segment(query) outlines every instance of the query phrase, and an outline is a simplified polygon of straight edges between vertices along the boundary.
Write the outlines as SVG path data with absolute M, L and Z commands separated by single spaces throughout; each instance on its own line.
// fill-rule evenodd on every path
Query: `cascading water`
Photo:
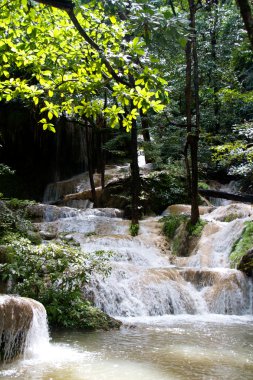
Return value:
M 148 218 L 140 222 L 140 234 L 134 238 L 129 235 L 129 222 L 120 218 L 120 212 L 113 209 L 107 209 L 71 210 L 72 214 L 67 214 L 65 207 L 60 214 L 55 211 L 57 207 L 51 206 L 51 217 L 47 217 L 48 222 L 40 223 L 40 229 L 44 232 L 55 230 L 56 234 L 63 233 L 69 233 L 73 239 L 80 243 L 82 249 L 89 252 L 100 250 L 113 251 L 111 262 L 112 269 L 109 278 L 104 278 L 99 275 L 94 275 L 91 282 L 85 291 L 89 298 L 100 308 L 107 313 L 117 318 L 148 316 L 157 316 L 177 314 L 198 314 L 211 313 L 240 315 L 250 313 L 250 307 L 252 294 L 250 281 L 243 273 L 229 267 L 229 254 L 234 243 L 241 234 L 245 220 L 252 219 L 251 205 L 232 205 L 222 206 L 202 216 L 207 222 L 200 240 L 196 248 L 190 257 L 174 258 L 169 254 L 164 237 L 161 232 L 161 224 L 158 218 Z M 234 220 L 227 222 L 223 220 L 229 215 L 233 215 Z
M 109 278 L 105 279 L 98 276 L 94 277 L 89 289 L 89 295 L 94 300 L 95 304 L 109 314 L 118 317 L 149 316 L 171 314 L 201 314 L 205 313 L 234 314 L 240 315 L 250 313 L 251 293 L 250 280 L 241 272 L 229 268 L 229 254 L 233 244 L 238 238 L 242 232 L 244 219 L 239 219 L 229 222 L 221 222 L 213 219 L 212 213 L 205 217 L 209 220 L 197 248 L 191 257 L 174 259 L 171 266 L 170 257 L 165 255 L 157 246 L 162 239 L 158 231 L 154 231 L 154 224 L 149 226 L 149 221 L 141 222 L 140 234 L 138 238 L 120 237 L 116 235 L 109 237 L 94 236 L 82 242 L 82 249 L 87 250 L 95 250 L 107 247 L 116 252 L 112 262 L 112 272 Z M 157 229 L 160 223 L 156 220 Z

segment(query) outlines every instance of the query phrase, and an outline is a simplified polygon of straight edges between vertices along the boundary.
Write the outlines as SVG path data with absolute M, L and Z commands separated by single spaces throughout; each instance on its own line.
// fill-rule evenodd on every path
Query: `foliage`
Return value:
M 253 163 L 253 151 L 252 147 L 253 139 L 253 123 L 245 121 L 243 124 L 237 125 L 233 128 L 233 132 L 234 140 L 226 143 L 222 145 L 219 145 L 213 148 L 213 159 L 218 162 L 221 166 L 225 167 L 230 175 L 240 175 L 246 177 L 252 175 Z
M 27 207 L 27 206 L 34 205 L 35 203 L 34 201 L 28 200 L 19 199 L 15 198 L 11 198 L 10 200 L 6 201 L 6 206 L 13 210 L 23 209 Z
M 166 216 L 161 219 L 161 220 L 163 224 L 163 232 L 168 239 L 173 239 L 179 226 L 188 219 L 187 218 L 185 215 L 175 215 L 171 214 L 173 215 Z
M 130 139 L 130 134 L 125 132 L 125 131 L 120 130 L 114 134 L 113 138 L 110 139 L 104 144 L 103 149 L 113 155 L 117 157 L 121 157 L 124 158 L 128 156 L 129 155 Z
M 48 315 L 49 322 L 53 325 L 60 327 L 92 327 L 92 321 L 88 319 L 88 326 L 87 326 L 86 317 L 92 310 L 90 304 L 83 298 L 82 289 L 85 283 L 89 280 L 91 273 L 95 270 L 101 272 L 105 275 L 109 272 L 109 266 L 107 265 L 108 253 L 101 251 L 95 252 L 89 255 L 81 252 L 81 250 L 62 243 L 55 243 L 51 242 L 47 244 L 34 245 L 27 239 L 20 236 L 17 240 L 17 235 L 10 234 L 1 241 L 8 247 L 8 262 L 1 265 L 1 274 L 4 281 L 11 280 L 11 292 L 15 294 L 17 293 L 23 296 L 34 298 L 45 305 Z
M 194 241 L 194 238 L 200 238 L 201 234 L 206 223 L 205 221 L 199 219 L 197 223 L 193 225 L 190 220 L 189 216 L 181 214 L 181 215 L 172 214 L 162 218 L 161 221 L 163 225 L 162 229 L 164 234 L 171 242 L 171 249 L 172 253 L 178 256 L 187 256 L 189 253 L 190 242 Z
M 131 223 L 130 228 L 129 228 L 131 236 L 134 237 L 138 235 L 139 229 L 139 224 L 135 224 Z
M 190 221 L 187 224 L 187 228 L 190 237 L 200 237 L 204 227 L 205 226 L 207 222 L 203 220 L 199 219 L 197 223 L 193 225 L 192 225 Z
M 139 109 L 146 113 L 150 108 L 159 113 L 165 106 L 161 103 L 167 95 L 165 89 L 160 85 L 166 82 L 158 76 L 158 72 L 148 66 L 148 56 L 144 49 L 146 44 L 143 39 L 137 36 L 129 38 L 126 34 L 126 23 L 106 12 L 102 1 L 96 2 L 76 3 L 75 12 L 73 16 L 83 32 L 79 33 L 75 25 L 70 23 L 69 15 L 65 11 L 35 3 L 27 4 L 26 0 L 17 0 L 10 2 L 8 1 L 1 6 L 0 31 L 2 38 L 0 44 L 1 54 L 0 58 L 1 68 L 0 75 L 2 79 L 0 83 L 1 95 L 0 99 L 8 102 L 18 99 L 32 105 L 40 117 L 40 122 L 43 128 L 55 131 L 54 120 L 63 114 L 69 118 L 81 119 L 85 118 L 94 120 L 101 113 L 111 127 L 118 127 L 120 120 L 127 131 L 131 129 L 132 121 L 138 117 Z
M 246 253 L 247 251 L 253 247 L 253 223 L 249 221 L 250 222 L 245 222 L 245 227 L 240 238 L 239 239 L 234 245 L 231 252 L 230 257 L 231 266 L 235 268 L 236 268 L 239 263 L 241 259 Z
M 33 233 L 33 228 L 31 223 L 26 217 L 26 207 L 29 205 L 34 203 L 33 201 L 25 200 L 21 200 L 14 198 L 7 201 L 0 201 L 0 237 L 5 235 L 6 233 L 11 232 L 17 231 L 23 236 L 28 238 L 35 243 L 40 241 L 38 236 L 34 231 Z
M 188 198 L 187 199 L 185 177 L 182 176 L 182 170 L 179 164 L 175 163 L 174 165 L 172 164 L 167 170 L 157 171 L 153 172 L 146 177 L 143 186 L 143 190 L 147 195 L 148 201 L 152 210 L 158 214 L 159 214 L 168 206 L 172 204 L 179 203 L 187 202 Z
M 199 189 L 208 190 L 210 189 L 210 187 L 206 182 L 200 181 L 198 183 L 198 187 Z
M 4 164 L 0 163 L 0 176 L 3 175 L 10 174 L 14 174 L 15 172 L 15 171 L 10 169 L 10 167 Z

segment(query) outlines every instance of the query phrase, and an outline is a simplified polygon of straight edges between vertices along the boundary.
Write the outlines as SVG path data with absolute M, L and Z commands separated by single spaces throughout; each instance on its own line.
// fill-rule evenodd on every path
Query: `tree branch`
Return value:
M 34 0 L 37 2 L 41 3 L 45 5 L 47 5 L 58 8 L 59 9 L 65 10 L 69 10 L 74 8 L 74 5 L 71 0 L 64 0 L 60 1 L 50 0 Z
M 133 88 L 133 86 L 118 75 L 117 74 L 105 56 L 103 51 L 95 41 L 88 36 L 88 35 L 82 27 L 76 17 L 73 10 L 74 9 L 74 5 L 71 0 L 53 1 L 55 0 L 34 0 L 37 2 L 64 10 L 67 12 L 72 22 L 78 31 L 80 35 L 84 38 L 86 42 L 98 52 L 102 62 L 106 67 L 108 71 L 116 82 L 123 84 L 130 88 Z

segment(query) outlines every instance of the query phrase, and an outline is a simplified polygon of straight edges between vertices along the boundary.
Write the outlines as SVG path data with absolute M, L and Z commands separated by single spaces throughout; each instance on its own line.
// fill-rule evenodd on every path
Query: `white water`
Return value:
M 94 275 L 91 284 L 86 288 L 86 292 L 96 305 L 111 316 L 118 317 L 151 316 L 173 314 L 201 314 L 210 313 L 238 315 L 252 314 L 252 288 L 250 280 L 243 273 L 230 268 L 229 255 L 233 245 L 240 235 L 246 220 L 252 220 L 253 210 L 250 205 L 231 204 L 226 206 L 222 206 L 202 217 L 208 222 L 205 227 L 200 241 L 190 257 L 176 258 L 171 255 L 161 231 L 161 224 L 158 218 L 148 218 L 140 222 L 140 231 L 138 237 L 130 237 L 129 232 L 129 222 L 120 218 L 120 211 L 113 209 L 90 209 L 83 211 L 73 209 L 69 215 L 64 207 L 62 214 L 57 213 L 58 208 L 54 206 L 45 206 L 53 208 L 53 212 L 46 215 L 49 222 L 40 223 L 39 228 L 44 233 L 54 230 L 56 235 L 68 233 L 70 237 L 80 243 L 82 249 L 87 252 L 91 252 L 99 250 L 113 251 L 111 262 L 112 271 L 110 276 L 106 279 L 98 275 Z M 223 221 L 229 216 L 238 217 L 230 222 Z
M 83 250 L 91 252 L 97 250 L 113 251 L 111 275 L 106 279 L 96 275 L 85 291 L 94 300 L 95 304 L 111 315 L 120 318 L 125 326 L 120 331 L 89 333 L 56 334 L 54 338 L 55 343 L 41 345 L 39 355 L 34 355 L 12 367 L 6 367 L 0 374 L 5 379 L 17 378 L 27 380 L 31 379 L 106 380 L 130 380 L 211 379 L 252 379 L 253 368 L 252 283 L 244 274 L 234 269 L 229 269 L 229 254 L 232 246 L 242 231 L 244 220 L 252 220 L 252 211 L 250 206 L 236 205 L 233 209 L 241 212 L 240 218 L 227 222 L 222 221 L 226 215 L 232 212 L 232 206 L 228 205 L 204 216 L 208 223 L 196 249 L 189 258 L 172 258 L 162 234 L 158 218 L 149 218 L 140 222 L 140 234 L 134 238 L 129 235 L 129 222 L 116 216 L 121 214 L 115 210 L 88 210 L 84 211 L 72 210 L 72 215 L 55 213 L 38 227 L 44 231 L 56 230 L 58 235 L 67 232 L 71 238 L 80 243 Z

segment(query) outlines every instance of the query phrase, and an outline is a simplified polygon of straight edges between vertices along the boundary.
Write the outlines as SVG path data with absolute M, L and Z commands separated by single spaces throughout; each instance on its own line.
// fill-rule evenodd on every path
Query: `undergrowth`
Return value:
M 235 243 L 232 249 L 232 251 L 230 255 L 230 259 L 231 265 L 232 267 L 236 268 L 239 263 L 241 259 L 246 253 L 247 251 L 253 247 L 253 223 L 250 221 L 246 222 L 245 223 L 245 227 L 240 237 Z

